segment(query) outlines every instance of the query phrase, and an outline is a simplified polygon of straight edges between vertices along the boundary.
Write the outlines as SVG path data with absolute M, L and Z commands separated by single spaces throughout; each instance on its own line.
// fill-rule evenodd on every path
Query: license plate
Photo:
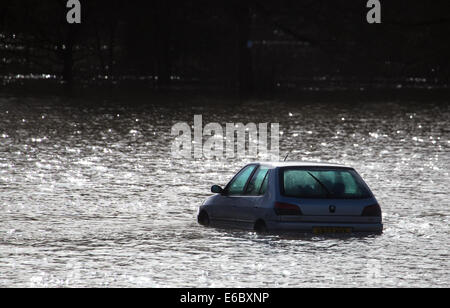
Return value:
M 346 227 L 314 227 L 313 229 L 313 233 L 316 234 L 335 233 L 350 233 L 352 232 L 352 228 Z

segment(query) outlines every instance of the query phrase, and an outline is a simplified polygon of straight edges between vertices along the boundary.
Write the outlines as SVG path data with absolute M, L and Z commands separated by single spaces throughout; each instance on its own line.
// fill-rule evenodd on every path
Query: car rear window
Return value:
M 371 193 L 358 174 L 352 169 L 338 168 L 340 169 L 310 168 L 299 168 L 291 167 L 281 169 L 281 192 L 284 196 L 303 198 L 325 198 L 344 199 L 367 198 L 371 197 Z

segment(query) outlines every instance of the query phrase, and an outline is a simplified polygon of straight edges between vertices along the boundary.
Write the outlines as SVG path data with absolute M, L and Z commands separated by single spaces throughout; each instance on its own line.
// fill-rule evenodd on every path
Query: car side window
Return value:
M 259 193 L 259 195 L 264 195 L 266 193 L 268 184 L 269 172 L 267 172 L 265 176 L 264 180 L 261 186 Z
M 258 168 L 258 169 L 254 174 L 250 181 L 248 186 L 246 190 L 246 195 L 259 195 L 260 193 L 261 186 L 268 172 L 268 167 L 262 166 Z
M 244 193 L 245 186 L 249 178 L 256 167 L 255 165 L 249 165 L 240 171 L 236 176 L 230 183 L 228 186 L 227 190 L 227 194 L 230 195 L 240 195 Z

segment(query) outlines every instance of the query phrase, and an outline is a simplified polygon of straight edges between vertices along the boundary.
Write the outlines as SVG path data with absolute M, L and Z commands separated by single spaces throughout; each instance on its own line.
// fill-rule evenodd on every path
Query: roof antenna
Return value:
M 284 163 L 285 162 L 292 150 L 290 150 L 286 155 L 284 159 Z

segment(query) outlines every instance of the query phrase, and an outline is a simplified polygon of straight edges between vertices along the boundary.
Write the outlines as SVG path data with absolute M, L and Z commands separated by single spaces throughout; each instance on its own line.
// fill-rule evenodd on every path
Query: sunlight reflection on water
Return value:
M 358 105 L 313 103 L 303 104 L 251 100 L 241 107 L 197 102 L 193 107 L 184 102 L 134 106 L 90 102 L 66 104 L 59 99 L 0 98 L 0 286 L 116 286 L 207 287 L 396 286 L 449 286 L 449 166 L 449 111 L 447 105 L 433 104 L 426 105 L 391 103 Z M 171 125 L 181 121 L 192 123 L 194 114 L 202 113 L 205 122 L 281 123 L 280 157 L 292 150 L 291 159 L 338 162 L 354 166 L 373 190 L 383 209 L 385 228 L 383 235 L 350 238 L 305 236 L 257 235 L 251 232 L 211 229 L 198 226 L 195 217 L 197 208 L 206 197 L 212 184 L 224 184 L 247 160 L 210 161 L 190 160 L 174 160 L 170 159 Z

